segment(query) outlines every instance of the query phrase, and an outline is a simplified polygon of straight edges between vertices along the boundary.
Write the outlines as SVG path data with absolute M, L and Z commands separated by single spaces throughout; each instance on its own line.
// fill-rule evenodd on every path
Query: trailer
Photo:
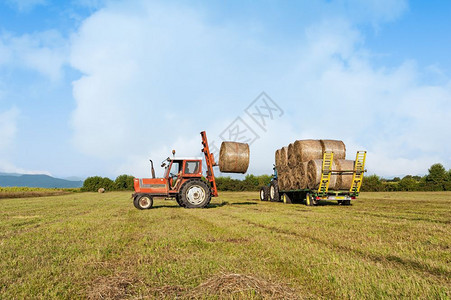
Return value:
M 334 153 L 328 151 L 323 154 L 320 185 L 317 189 L 302 188 L 286 190 L 279 189 L 277 166 L 274 164 L 274 172 L 271 181 L 267 186 L 263 186 L 260 190 L 260 201 L 266 201 L 290 203 L 305 202 L 306 205 L 311 206 L 318 204 L 318 202 L 324 200 L 329 201 L 331 200 L 336 201 L 341 205 L 351 205 L 351 200 L 356 199 L 359 195 L 365 171 L 366 151 L 357 151 L 353 170 L 332 170 Z M 352 175 L 352 183 L 349 190 L 330 190 L 329 185 L 332 175 Z

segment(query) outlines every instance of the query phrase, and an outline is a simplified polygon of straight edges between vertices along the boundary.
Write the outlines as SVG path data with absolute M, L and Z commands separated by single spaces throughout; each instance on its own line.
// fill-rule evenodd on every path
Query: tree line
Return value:
M 92 192 L 97 191 L 101 188 L 103 188 L 107 191 L 118 191 L 133 190 L 134 177 L 130 175 L 123 174 L 118 176 L 114 181 L 107 177 L 94 176 L 86 178 L 81 189 L 81 190 L 86 192 L 90 191 Z
M 442 164 L 437 163 L 431 166 L 428 170 L 428 174 L 424 176 L 417 176 L 407 175 L 402 178 L 396 177 L 392 179 L 385 179 L 375 175 L 364 176 L 361 191 L 451 191 L 451 170 L 446 171 Z M 258 191 L 263 185 L 268 185 L 273 175 L 262 175 L 256 176 L 249 173 L 243 180 L 233 179 L 230 177 L 217 177 L 216 182 L 218 190 L 223 191 Z M 124 174 L 117 177 L 114 181 L 106 177 L 95 176 L 87 178 L 83 184 L 82 191 L 97 191 L 100 187 L 108 191 L 116 191 L 133 190 L 134 176 Z
M 361 191 L 451 191 L 451 169 L 447 171 L 442 164 L 437 163 L 432 165 L 428 170 L 428 174 L 424 176 L 417 176 L 407 175 L 402 178 L 396 177 L 392 179 L 385 179 L 375 175 L 365 176 L 362 183 Z M 216 178 L 216 181 L 218 189 L 224 191 L 255 191 L 259 190 L 261 186 L 269 184 L 272 176 L 268 175 L 255 176 L 253 175 L 247 175 L 244 180 L 232 179 L 229 177 L 222 177 Z
M 432 165 L 428 170 L 428 174 L 424 176 L 417 176 L 407 175 L 402 178 L 398 177 L 391 179 L 385 179 L 375 175 L 365 176 L 361 189 L 363 191 L 451 191 L 451 169 L 447 171 L 442 164 L 437 163 Z
M 107 177 L 94 176 L 86 178 L 80 191 L 93 192 L 97 191 L 101 188 L 103 188 L 107 191 L 117 191 L 134 190 L 134 176 L 124 174 L 117 177 L 114 181 Z M 229 177 L 217 177 L 216 182 L 218 189 L 222 191 L 257 191 L 261 186 L 269 184 L 272 176 L 268 175 L 262 175 L 258 176 L 252 175 L 247 175 L 244 180 L 232 179 Z
M 216 183 L 218 190 L 223 191 L 258 191 L 261 187 L 270 183 L 272 176 L 270 175 L 262 175 L 256 176 L 251 174 L 247 174 L 244 180 L 234 179 L 230 177 L 216 177 Z

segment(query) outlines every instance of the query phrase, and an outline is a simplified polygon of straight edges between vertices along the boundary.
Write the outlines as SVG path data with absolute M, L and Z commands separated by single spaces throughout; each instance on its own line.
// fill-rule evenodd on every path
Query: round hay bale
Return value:
M 322 149 L 322 154 L 327 151 L 332 151 L 334 154 L 334 159 L 340 159 L 344 160 L 346 157 L 346 148 L 344 142 L 339 140 L 320 140 L 321 145 Z
M 280 154 L 281 150 L 282 149 L 278 149 L 277 151 L 276 149 L 275 156 L 275 165 L 278 166 L 282 165 L 281 160 Z
M 277 170 L 279 186 L 280 190 L 306 189 L 307 183 L 307 170 L 306 172 L 307 167 L 307 163 L 301 163 L 293 167 L 281 166 L 277 166 Z
M 289 173 L 288 171 L 289 182 L 289 186 L 290 190 L 298 189 L 298 184 L 299 186 L 298 179 L 298 173 L 296 168 L 290 168 Z
M 278 181 L 279 189 L 281 190 L 285 189 L 285 182 L 286 184 L 285 177 L 285 167 L 283 166 L 276 166 Z
M 324 162 L 320 159 L 315 159 L 317 160 L 312 160 L 308 162 L 307 168 L 308 188 L 312 189 L 316 189 L 319 187 L 321 179 L 322 167 L 322 162 Z M 339 180 L 339 175 L 331 175 L 330 181 L 329 184 L 329 189 L 332 190 L 338 189 Z M 337 170 L 337 165 L 335 161 L 333 161 L 332 166 L 332 170 Z
M 296 165 L 296 161 L 297 162 L 295 153 L 294 148 L 294 144 L 292 143 L 290 144 L 289 144 L 287 149 L 288 165 L 289 166 L 291 167 Z
M 105 189 L 103 188 L 99 188 L 98 191 L 98 193 L 104 193 L 105 191 Z
M 291 169 L 288 169 L 286 173 L 285 172 L 285 177 L 287 188 L 287 190 L 291 190 L 293 186 L 293 173 Z
M 308 188 L 312 189 L 317 188 L 317 184 L 319 184 L 320 177 L 321 175 L 322 160 L 317 159 L 315 160 L 311 160 L 308 162 L 307 171 L 307 178 L 308 178 L 307 182 Z
M 299 183 L 300 175 L 297 168 L 292 168 L 290 173 L 291 179 L 291 185 L 290 187 L 293 191 L 295 189 L 299 189 Z
M 283 173 L 278 179 L 279 190 L 286 190 L 286 185 L 287 185 L 286 183 L 285 176 Z
M 286 166 L 288 165 L 288 147 L 284 147 L 280 149 L 280 159 L 281 165 Z
M 293 167 L 292 166 L 293 186 L 292 188 L 297 190 L 300 189 L 304 189 L 305 187 L 305 174 L 306 172 L 302 169 L 304 168 L 304 164 L 306 165 L 306 163 L 298 163 Z
M 308 162 L 304 162 L 300 163 L 300 176 L 301 174 L 300 187 L 302 189 L 306 189 L 307 187 L 308 180 L 307 177 L 307 168 Z
M 344 174 L 340 175 L 339 184 L 339 189 L 345 190 L 349 190 L 351 188 L 353 175 L 352 173 L 347 173 L 349 174 Z M 355 161 L 353 160 L 338 160 L 338 164 L 340 165 L 340 170 L 353 170 L 354 168 Z
M 294 147 L 293 151 L 295 156 L 295 157 L 291 159 L 295 160 L 297 163 L 306 162 L 307 162 L 314 159 L 322 159 L 323 153 L 321 142 L 318 140 L 298 140 L 293 143 Z
M 221 172 L 230 173 L 246 173 L 249 165 L 250 152 L 248 143 L 228 142 L 222 142 L 220 150 L 219 159 L 219 167 Z
M 284 166 L 278 168 L 279 187 L 280 190 L 288 190 L 290 186 L 290 180 L 289 173 L 290 169 L 288 167 Z

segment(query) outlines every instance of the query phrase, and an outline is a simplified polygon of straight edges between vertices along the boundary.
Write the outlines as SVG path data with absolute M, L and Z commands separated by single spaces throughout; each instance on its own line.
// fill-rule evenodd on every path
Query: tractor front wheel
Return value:
M 137 195 L 134 199 L 134 205 L 136 208 L 141 210 L 146 209 L 150 209 L 153 205 L 153 199 L 150 195 L 144 194 L 140 195 Z
M 181 188 L 179 195 L 180 199 L 182 203 L 185 208 L 203 208 L 207 206 L 210 202 L 211 198 L 211 194 L 210 187 L 204 182 L 200 180 L 190 180 L 185 182 Z

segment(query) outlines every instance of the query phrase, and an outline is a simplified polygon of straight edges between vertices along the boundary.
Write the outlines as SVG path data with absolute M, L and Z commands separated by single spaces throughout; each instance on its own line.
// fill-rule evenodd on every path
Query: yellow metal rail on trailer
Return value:
M 325 152 L 323 156 L 322 168 L 320 186 L 319 184 L 318 190 L 318 194 L 326 194 L 328 191 L 331 177 L 332 169 L 332 165 L 334 153 L 332 152 Z
M 359 192 L 362 184 L 363 176 L 365 171 L 366 151 L 357 151 L 355 163 L 354 168 L 352 183 L 350 190 L 350 193 L 353 194 L 358 195 Z
M 366 151 L 357 151 L 353 170 L 341 170 L 343 171 L 332 170 L 332 166 L 333 162 L 334 154 L 333 152 L 325 152 L 323 156 L 322 168 L 320 184 L 317 191 L 318 195 L 322 195 L 325 196 L 329 191 L 330 180 L 332 174 L 348 174 L 352 172 L 353 177 L 351 187 L 348 192 L 352 195 L 358 195 L 361 187 L 365 170 L 366 155 Z

